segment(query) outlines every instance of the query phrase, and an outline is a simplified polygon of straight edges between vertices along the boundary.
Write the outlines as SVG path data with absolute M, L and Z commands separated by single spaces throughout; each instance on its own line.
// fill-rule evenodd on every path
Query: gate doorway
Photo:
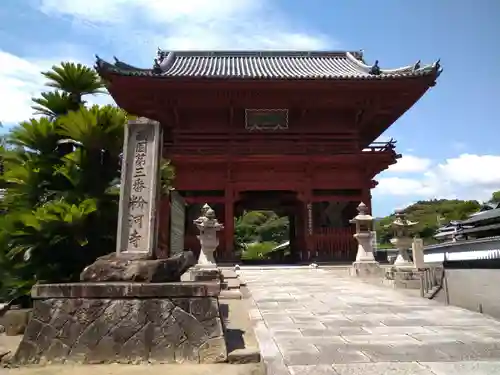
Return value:
M 292 191 L 273 190 L 275 191 L 246 191 L 240 192 L 239 199 L 235 204 L 235 247 L 243 264 L 292 264 L 298 262 L 301 245 L 301 238 L 298 223 L 301 219 L 299 214 L 301 205 L 296 193 Z

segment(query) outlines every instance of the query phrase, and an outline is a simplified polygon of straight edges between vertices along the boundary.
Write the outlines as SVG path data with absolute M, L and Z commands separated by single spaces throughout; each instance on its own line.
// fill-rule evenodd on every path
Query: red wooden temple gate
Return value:
M 96 69 L 109 84 L 109 91 L 118 105 L 130 113 L 160 121 L 163 127 L 164 141 L 163 157 L 170 159 L 176 169 L 175 187 L 191 207 L 186 218 L 186 248 L 197 249 L 198 245 L 191 220 L 199 214 L 199 205 L 210 203 L 225 226 L 217 256 L 219 261 L 234 260 L 234 216 L 244 209 L 269 209 L 284 208 L 293 221 L 294 232 L 293 245 L 297 261 L 316 259 L 327 261 L 351 261 L 356 253 L 349 220 L 355 215 L 355 207 L 362 201 L 371 206 L 370 189 L 376 187 L 375 176 L 398 159 L 393 142 L 372 143 L 434 84 L 441 71 L 439 63 L 424 66 L 419 63 L 398 69 L 382 70 L 376 62 L 373 66 L 366 65 L 360 52 L 166 52 L 160 51 L 152 69 L 140 69 L 116 60 L 114 65 L 98 59 Z M 163 203 L 161 214 L 164 220 L 168 215 L 168 203 Z

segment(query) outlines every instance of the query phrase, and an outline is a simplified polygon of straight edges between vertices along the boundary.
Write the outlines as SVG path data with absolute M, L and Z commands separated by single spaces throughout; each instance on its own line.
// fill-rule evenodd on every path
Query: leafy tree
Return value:
M 498 191 L 496 191 L 492 193 L 492 196 L 490 200 L 489 201 L 489 202 L 494 203 L 500 203 L 500 190 Z
M 235 220 L 235 235 L 240 243 L 263 242 L 269 242 L 280 243 L 289 239 L 289 224 L 288 217 L 281 217 L 272 211 L 250 211 L 243 214 L 243 215 Z
M 35 282 L 64 282 L 77 280 L 82 269 L 98 257 L 114 250 L 117 218 L 118 188 L 124 127 L 129 115 L 120 109 L 112 106 L 85 106 L 85 96 L 105 92 L 105 87 L 94 70 L 80 64 L 64 63 L 43 74 L 48 80 L 47 86 L 55 88 L 55 91 L 42 93 L 39 98 L 33 98 L 33 109 L 43 117 L 26 121 L 13 128 L 6 136 L 6 146 L 0 149 L 5 171 L 1 179 L 8 188 L 1 203 L 5 213 L 0 219 L 0 298 L 9 298 L 27 293 Z M 162 166 L 162 187 L 166 190 L 173 176 L 173 168 L 165 162 Z
M 427 201 L 420 201 L 404 209 L 404 211 L 407 215 L 408 219 L 418 222 L 414 229 L 415 234 L 424 239 L 427 244 L 435 242 L 434 235 L 437 229 L 453 220 L 461 220 L 465 219 L 480 208 L 480 204 L 474 200 L 465 201 L 459 200 L 434 199 Z M 387 246 L 391 246 L 389 241 L 393 236 L 391 229 L 386 227 L 396 218 L 393 214 L 388 216 L 376 219 L 375 226 L 377 233 L 379 242 L 382 247 Z

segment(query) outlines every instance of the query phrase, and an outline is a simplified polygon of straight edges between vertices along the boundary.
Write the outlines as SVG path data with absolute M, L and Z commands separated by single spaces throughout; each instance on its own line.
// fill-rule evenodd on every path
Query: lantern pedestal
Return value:
M 412 239 L 409 234 L 412 227 L 419 223 L 417 222 L 413 222 L 407 219 L 404 210 L 396 210 L 395 215 L 395 220 L 391 224 L 387 226 L 392 228 L 394 232 L 394 237 L 390 241 L 398 251 L 398 254 L 394 264 L 395 267 L 405 269 L 415 267 L 409 256 L 409 249 L 412 245 Z
M 359 261 L 353 262 L 352 267 L 350 270 L 350 275 L 358 277 L 380 277 L 382 274 L 382 269 L 377 261 Z
M 371 232 L 361 232 L 355 234 L 354 237 L 358 243 L 356 262 L 376 262 L 373 253 L 372 238 L 373 236 Z
M 409 256 L 409 249 L 412 245 L 412 239 L 408 237 L 404 237 L 400 238 L 394 238 L 390 241 L 398 250 L 398 254 L 396 259 L 393 265 L 398 268 L 403 268 L 405 269 L 414 268 L 414 265 Z

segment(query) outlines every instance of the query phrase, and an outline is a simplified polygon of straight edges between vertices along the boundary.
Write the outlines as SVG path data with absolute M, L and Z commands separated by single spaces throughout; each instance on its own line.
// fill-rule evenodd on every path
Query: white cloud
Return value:
M 425 181 L 416 179 L 396 177 L 386 177 L 378 179 L 379 183 L 375 190 L 375 194 L 382 194 L 389 195 L 406 196 L 410 195 L 417 196 L 432 196 L 434 193 L 434 186 L 427 185 Z
M 39 73 L 41 68 L 39 62 L 30 62 L 13 55 L 0 50 L 0 121 L 5 124 L 14 123 L 28 118 L 32 111 L 30 107 L 31 103 L 31 97 L 36 95 L 40 90 L 43 84 L 43 79 Z
M 427 170 L 431 165 L 431 160 L 426 158 L 422 158 L 415 156 L 410 155 L 406 155 L 399 159 L 396 164 L 390 166 L 387 172 L 404 173 L 408 173 L 423 172 Z
M 33 117 L 33 114 L 31 98 L 39 96 L 42 91 L 51 90 L 45 86 L 46 80 L 41 74 L 42 71 L 48 70 L 54 65 L 58 65 L 62 61 L 81 61 L 81 59 L 75 58 L 70 55 L 65 55 L 65 50 L 59 55 L 64 57 L 47 60 L 38 58 L 23 58 L 0 50 L 0 122 L 5 125 L 15 124 Z M 111 102 L 110 96 L 100 96 L 84 98 L 91 104 L 106 104 Z
M 186 0 L 182 1 L 148 0 L 109 0 L 101 2 L 94 2 L 90 7 L 87 0 L 39 0 L 39 9 L 46 14 L 68 15 L 88 21 L 104 24 L 115 24 L 128 22 L 138 12 L 157 22 L 173 22 L 185 19 L 208 21 L 229 17 L 243 11 L 258 9 L 258 2 L 246 0 Z
M 136 48 L 146 48 L 149 54 L 158 46 L 167 49 L 320 49 L 332 43 L 323 36 L 300 31 L 293 27 L 280 10 L 272 9 L 270 4 L 263 0 L 190 0 L 176 1 L 154 0 L 109 0 L 98 3 L 90 7 L 87 0 L 39 0 L 39 9 L 49 15 L 70 16 L 82 26 L 98 29 L 103 38 L 124 40 L 131 37 Z M 124 49 L 131 47 L 124 45 Z
M 379 184 L 373 194 L 385 195 L 406 196 L 414 197 L 417 199 L 446 198 L 487 200 L 493 191 L 500 190 L 500 155 L 483 155 L 463 154 L 455 158 L 450 158 L 439 164 L 429 166 L 425 172 L 414 178 L 390 177 L 383 177 L 379 179 Z
M 288 22 L 285 15 L 279 11 L 273 11 L 265 0 L 189 0 L 177 1 L 155 0 L 110 0 L 90 3 L 86 0 L 34 0 L 34 4 L 44 13 L 50 16 L 70 17 L 77 26 L 89 28 L 99 34 L 99 38 L 113 45 L 113 51 L 102 51 L 108 55 L 132 55 L 139 63 L 146 62 L 151 63 L 157 46 L 166 49 L 316 49 L 325 48 L 329 42 L 323 36 L 302 32 Z M 77 57 L 83 53 L 75 46 L 66 46 L 60 54 L 48 53 L 46 47 L 38 52 L 51 56 L 60 56 L 60 58 L 41 59 L 33 56 L 22 58 L 0 50 L 0 120 L 5 124 L 17 123 L 32 116 L 31 98 L 38 95 L 44 88 L 44 79 L 39 72 L 63 61 L 79 61 L 90 65 L 93 61 L 83 61 Z M 110 103 L 109 98 L 105 97 L 89 98 L 90 103 Z

